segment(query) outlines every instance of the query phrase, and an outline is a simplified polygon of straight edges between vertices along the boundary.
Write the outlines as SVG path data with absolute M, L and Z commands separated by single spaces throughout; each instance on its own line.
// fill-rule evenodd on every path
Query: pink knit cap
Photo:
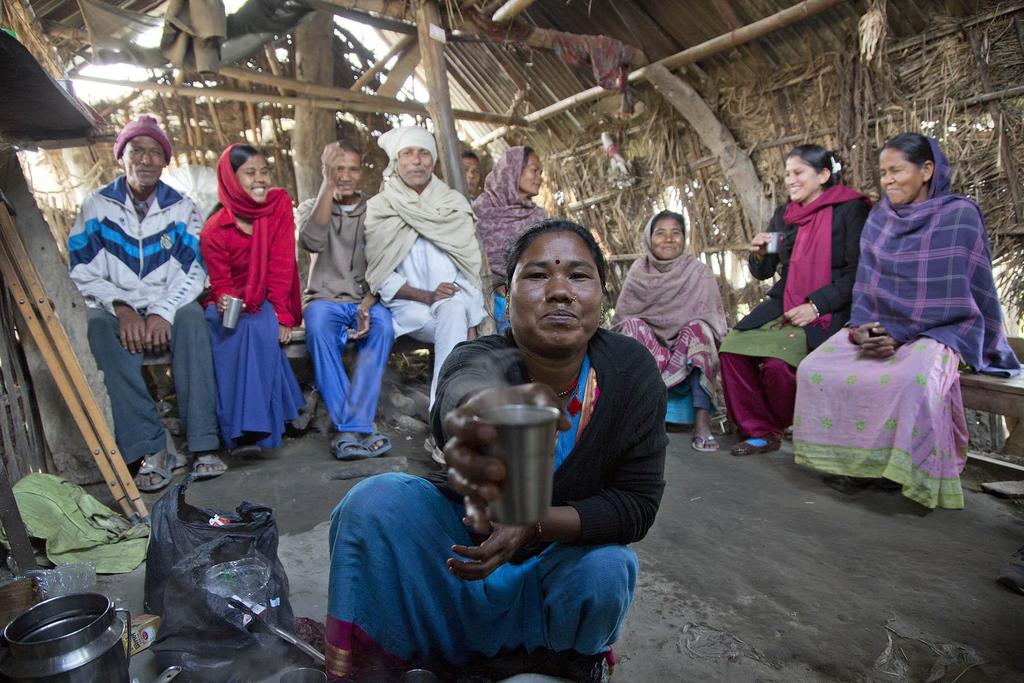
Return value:
M 160 144 L 165 154 L 165 162 L 170 161 L 172 154 L 171 143 L 156 119 L 149 115 L 141 115 L 135 120 L 126 125 L 117 137 L 114 144 L 114 153 L 117 160 L 121 160 L 124 149 L 128 142 L 136 137 L 143 136 L 151 137 Z

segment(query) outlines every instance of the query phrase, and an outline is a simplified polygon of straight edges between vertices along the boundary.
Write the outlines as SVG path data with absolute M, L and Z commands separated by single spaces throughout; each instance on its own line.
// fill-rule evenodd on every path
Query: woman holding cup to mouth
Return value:
M 760 281 L 780 275 L 766 299 L 736 325 L 734 330 L 724 339 L 720 349 L 721 376 L 729 415 L 745 439 L 732 448 L 732 455 L 741 456 L 778 451 L 784 431 L 792 424 L 796 387 L 796 368 L 802 358 L 849 321 L 851 296 L 860 252 L 859 237 L 871 205 L 867 197 L 838 182 L 841 166 L 834 154 L 820 146 L 807 144 L 794 148 L 786 158 L 785 179 L 790 201 L 777 208 L 766 232 L 756 234 L 751 242 L 748 263 L 751 274 Z
M 589 231 L 568 221 L 548 220 L 528 229 L 510 246 L 506 265 L 511 334 L 486 336 L 458 346 L 444 364 L 431 417 L 435 437 L 444 447 L 449 470 L 424 479 L 398 474 L 379 475 L 357 485 L 334 511 L 330 538 L 332 561 L 327 629 L 328 670 L 335 677 L 359 679 L 373 669 L 422 666 L 467 668 L 502 651 L 518 652 L 519 670 L 596 681 L 613 660 L 610 650 L 631 602 L 639 568 L 629 544 L 643 538 L 657 513 L 664 484 L 666 390 L 652 355 L 635 340 L 600 329 L 606 270 L 603 256 Z M 495 456 L 501 431 L 488 421 L 494 409 L 512 405 L 556 409 L 559 430 L 548 470 L 554 480 L 546 514 L 527 526 L 506 526 L 488 515 L 506 495 L 513 469 Z
M 211 213 L 200 234 L 200 249 L 210 280 L 210 292 L 206 302 L 206 318 L 211 330 L 211 344 L 217 388 L 217 409 L 222 437 L 229 449 L 244 446 L 254 448 L 279 446 L 286 422 L 295 418 L 305 401 L 281 346 L 290 340 L 292 328 L 300 324 L 302 312 L 295 254 L 295 233 L 291 199 L 286 190 L 271 187 L 271 177 L 266 158 L 258 149 L 246 144 L 234 144 L 223 152 L 217 166 L 219 206 Z M 242 312 L 236 316 L 240 298 Z

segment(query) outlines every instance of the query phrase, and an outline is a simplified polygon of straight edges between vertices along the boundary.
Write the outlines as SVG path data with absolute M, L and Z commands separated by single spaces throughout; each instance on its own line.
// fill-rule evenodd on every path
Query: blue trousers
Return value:
M 358 357 L 350 380 L 342 363 L 342 355 L 348 340 L 349 330 L 357 328 L 357 304 L 315 300 L 306 307 L 304 314 L 308 350 L 313 363 L 317 386 L 337 430 L 341 432 L 371 433 L 381 388 L 381 381 L 394 339 L 391 313 L 384 305 L 374 304 L 370 310 L 370 326 L 367 336 L 355 342 Z
M 88 313 L 88 339 L 98 367 L 102 372 L 111 404 L 116 442 L 126 463 L 131 463 L 166 448 L 165 431 L 142 375 L 143 353 L 130 353 L 120 345 L 117 319 L 103 309 L 89 308 Z M 193 302 L 182 307 L 176 312 L 171 334 L 172 369 L 179 411 L 186 432 L 189 451 L 198 452 L 218 449 L 220 443 L 215 412 L 216 401 L 210 339 L 200 306 Z
M 287 422 L 296 418 L 304 403 L 304 398 L 278 339 L 278 322 L 272 305 L 265 300 L 257 313 L 243 312 L 235 329 L 225 329 L 221 323 L 221 317 L 213 304 L 207 306 L 205 316 L 209 326 L 217 391 L 217 414 L 225 446 L 233 449 L 243 435 L 255 435 L 257 445 L 266 449 L 280 446 Z
M 521 564 L 504 564 L 483 580 L 467 581 L 448 573 L 445 563 L 453 544 L 473 544 L 462 521 L 462 505 L 446 498 L 430 481 L 404 474 L 390 473 L 368 478 L 354 487 L 333 511 L 329 538 L 331 563 L 328 603 L 328 638 L 337 627 L 354 626 L 380 649 L 409 663 L 441 659 L 456 666 L 480 655 L 490 658 L 503 649 L 544 647 L 556 651 L 574 651 L 588 655 L 604 652 L 615 640 L 632 601 L 639 568 L 637 557 L 629 547 L 620 545 L 585 546 L 556 543 Z M 353 663 L 359 668 L 362 653 L 353 651 Z

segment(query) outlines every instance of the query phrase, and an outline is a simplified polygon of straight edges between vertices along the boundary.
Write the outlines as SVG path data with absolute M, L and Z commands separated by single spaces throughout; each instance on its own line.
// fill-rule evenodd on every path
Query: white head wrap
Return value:
M 437 156 L 437 148 L 435 138 L 425 129 L 418 126 L 400 126 L 381 135 L 378 140 L 378 145 L 388 154 L 389 162 L 383 173 L 384 178 L 391 176 L 395 171 L 398 156 L 400 151 L 411 147 L 417 147 L 430 151 L 436 162 Z

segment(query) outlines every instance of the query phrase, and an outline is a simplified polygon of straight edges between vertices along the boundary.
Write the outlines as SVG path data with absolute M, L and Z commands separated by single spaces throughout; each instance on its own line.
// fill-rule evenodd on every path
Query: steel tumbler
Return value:
M 781 232 L 769 232 L 769 241 L 766 246 L 766 253 L 771 254 L 776 254 L 780 252 L 784 234 Z
M 560 413 L 557 408 L 515 404 L 487 410 L 480 414 L 479 420 L 495 427 L 498 434 L 497 441 L 488 453 L 505 463 L 506 477 L 500 497 L 490 505 L 496 522 L 518 526 L 532 525 L 544 517 L 551 505 L 553 472 L 553 460 L 557 435 L 557 423 Z
M 243 300 L 240 298 L 228 297 L 229 301 L 228 305 L 223 313 L 222 322 L 223 327 L 227 329 L 233 329 L 237 326 L 243 307 Z

